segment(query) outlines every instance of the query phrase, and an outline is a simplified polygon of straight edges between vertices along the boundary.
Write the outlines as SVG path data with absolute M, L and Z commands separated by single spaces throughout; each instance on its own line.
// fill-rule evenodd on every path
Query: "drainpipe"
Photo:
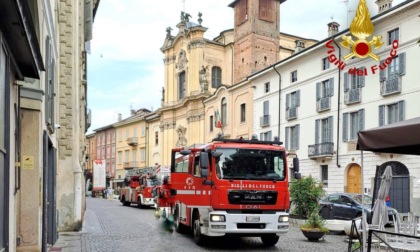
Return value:
M 336 163 L 337 167 L 340 168 L 341 166 L 339 163 L 339 156 L 340 132 L 340 126 L 339 128 L 340 122 L 339 124 L 340 118 L 340 106 L 341 82 L 341 69 L 342 68 L 338 67 L 338 95 L 337 114 L 337 151 L 336 156 L 337 154 Z M 334 44 L 337 46 L 339 53 L 339 57 L 337 58 L 341 59 L 341 49 L 340 47 L 335 40 L 334 36 L 333 38 L 333 40 Z
M 281 138 L 280 133 L 281 133 L 280 129 L 281 117 L 280 118 L 281 114 L 281 75 L 277 70 L 274 65 L 273 68 L 277 73 L 279 76 L 279 104 L 278 121 L 278 132 L 279 142 Z

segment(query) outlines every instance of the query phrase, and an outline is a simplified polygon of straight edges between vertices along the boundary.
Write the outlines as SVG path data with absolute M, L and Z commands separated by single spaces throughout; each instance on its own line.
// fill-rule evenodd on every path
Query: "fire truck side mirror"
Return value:
M 298 173 L 298 172 L 294 174 L 294 176 L 296 180 L 300 180 L 301 178 L 301 173 Z
M 300 170 L 299 164 L 299 160 L 296 156 L 294 159 L 293 157 L 293 167 L 295 172 L 298 173 Z
M 208 166 L 209 162 L 208 153 L 204 152 L 200 152 L 199 159 L 201 171 L 201 177 L 206 178 L 208 177 Z
M 169 176 L 167 175 L 163 177 L 163 183 L 164 185 L 168 184 L 169 180 Z

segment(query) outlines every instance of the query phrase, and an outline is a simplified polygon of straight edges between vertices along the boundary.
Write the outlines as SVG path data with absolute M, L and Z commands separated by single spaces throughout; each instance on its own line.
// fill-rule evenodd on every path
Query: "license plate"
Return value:
M 258 222 L 260 221 L 260 217 L 258 216 L 246 216 L 246 222 Z

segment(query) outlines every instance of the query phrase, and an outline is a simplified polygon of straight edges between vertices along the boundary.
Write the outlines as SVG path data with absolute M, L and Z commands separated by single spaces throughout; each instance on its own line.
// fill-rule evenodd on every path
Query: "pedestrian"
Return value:
M 105 189 L 107 188 L 103 189 L 102 194 L 103 194 L 103 198 L 106 199 L 107 197 L 107 189 Z
M 108 199 L 112 199 L 111 200 L 113 199 L 113 195 L 114 189 L 111 187 L 109 187 L 108 190 L 107 195 L 108 193 Z

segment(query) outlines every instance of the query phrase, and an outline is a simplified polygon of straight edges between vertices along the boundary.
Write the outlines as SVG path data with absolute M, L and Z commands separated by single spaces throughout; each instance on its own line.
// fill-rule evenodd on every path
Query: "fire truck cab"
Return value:
M 137 205 L 139 208 L 148 207 L 156 207 L 156 203 L 152 194 L 154 187 L 158 186 L 160 182 L 155 175 L 152 175 L 145 173 L 141 175 L 130 175 L 125 178 L 126 186 L 120 190 L 120 194 L 119 198 L 124 206 L 130 206 L 132 203 Z
M 268 246 L 273 246 L 279 241 L 279 235 L 287 233 L 289 228 L 288 215 L 290 204 L 290 197 L 288 188 L 289 174 L 286 151 L 279 141 L 267 141 L 215 138 L 211 143 L 198 147 L 186 149 L 172 149 L 171 173 L 170 177 L 165 178 L 158 194 L 158 206 L 162 208 L 162 217 L 168 218 L 173 216 L 175 231 L 182 232 L 188 228 L 192 229 L 195 242 L 200 246 L 208 236 L 238 236 L 261 237 L 262 242 Z M 298 157 L 293 159 L 294 171 L 296 178 L 300 178 Z

